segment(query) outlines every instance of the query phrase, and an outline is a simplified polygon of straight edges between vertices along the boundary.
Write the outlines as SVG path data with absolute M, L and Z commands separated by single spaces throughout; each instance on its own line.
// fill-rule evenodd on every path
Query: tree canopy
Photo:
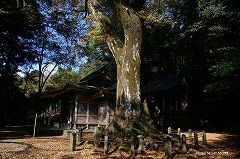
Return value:
M 1 112 L 6 113 L 11 111 L 11 107 L 15 107 L 17 111 L 22 111 L 20 106 L 24 103 L 25 99 L 24 95 L 18 88 L 18 77 L 16 73 L 18 72 L 20 66 L 33 61 L 36 56 L 36 53 L 32 46 L 32 42 L 34 39 L 34 34 L 42 29 L 41 25 L 42 17 L 38 11 L 38 5 L 36 1 L 30 0 L 22 1 L 18 3 L 18 1 L 1 1 L 0 4 L 0 67 L 0 102 L 1 108 Z M 19 107 L 16 107 L 17 103 L 19 104 Z
M 211 94 L 220 95 L 229 100 L 238 99 L 240 95 L 239 75 L 240 77 L 240 55 L 239 51 L 240 41 L 240 7 L 237 0 L 169 0 L 163 1 L 157 0 L 96 0 L 80 1 L 76 0 L 68 1 L 61 0 L 56 2 L 30 0 L 20 1 L 11 1 L 2 0 L 0 4 L 0 71 L 1 105 L 15 105 L 18 97 L 25 100 L 24 87 L 19 87 L 21 78 L 16 74 L 21 69 L 26 71 L 25 79 L 29 78 L 34 83 L 30 89 L 35 91 L 36 81 L 38 85 L 36 92 L 41 92 L 47 83 L 49 89 L 62 88 L 62 83 L 68 82 L 73 83 L 77 81 L 78 75 L 82 77 L 92 70 L 107 63 L 115 63 L 118 74 L 117 95 L 117 108 L 119 117 L 122 117 L 122 125 L 126 119 L 138 121 L 134 118 L 128 118 L 142 113 L 141 89 L 149 80 L 157 76 L 180 72 L 184 74 L 191 89 L 191 95 L 192 104 Z M 49 65 L 59 69 L 55 75 L 45 74 Z M 82 75 L 76 74 L 69 68 L 75 68 L 81 64 L 85 65 L 78 70 L 86 70 Z M 71 80 L 67 79 L 65 75 L 72 76 Z M 66 70 L 60 68 L 68 66 Z M 88 8 L 89 14 L 85 13 Z

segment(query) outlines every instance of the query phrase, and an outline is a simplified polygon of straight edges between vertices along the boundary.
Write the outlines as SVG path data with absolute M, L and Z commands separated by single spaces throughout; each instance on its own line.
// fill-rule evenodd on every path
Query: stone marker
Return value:
M 108 135 L 105 135 L 104 138 L 104 154 L 105 158 L 107 158 L 108 152 L 108 139 L 109 139 Z
M 180 138 L 181 136 L 181 129 L 179 127 L 177 130 L 177 134 L 178 134 Z
M 171 139 L 168 135 L 166 138 L 165 149 L 165 159 L 172 159 L 172 148 Z
M 196 132 L 194 132 L 194 144 L 197 149 L 198 147 L 198 133 Z
M 203 130 L 202 133 L 202 141 L 203 145 L 207 145 L 206 133 L 207 132 Z
M 134 158 L 136 157 L 135 150 L 135 142 L 134 137 L 131 137 L 131 157 Z
M 142 153 L 144 148 L 144 139 L 142 135 L 139 135 L 137 136 L 139 140 L 139 146 L 137 150 L 138 153 Z
M 99 136 L 99 132 L 98 127 L 95 127 L 95 131 L 94 134 L 95 132 L 94 139 L 94 143 L 95 149 L 98 149 L 99 147 L 99 139 L 100 141 Z
M 172 137 L 173 146 L 181 147 L 181 137 L 179 135 L 175 134 L 173 134 Z
M 172 131 L 171 127 L 168 127 L 168 134 L 171 134 L 172 132 Z
M 76 132 L 74 131 L 73 130 L 70 134 L 70 151 L 75 151 L 76 149 Z
M 189 136 L 189 138 L 191 142 L 193 141 L 192 130 L 190 129 L 188 130 Z
M 182 134 L 182 153 L 186 153 L 187 152 L 186 141 L 186 135 L 184 134 Z

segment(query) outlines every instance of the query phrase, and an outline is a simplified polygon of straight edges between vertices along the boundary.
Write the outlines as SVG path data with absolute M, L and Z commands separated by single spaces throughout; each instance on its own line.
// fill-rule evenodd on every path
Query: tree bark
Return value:
M 96 0 L 88 0 L 90 12 L 98 23 L 100 28 L 103 28 L 103 31 L 106 36 L 106 41 L 114 57 L 117 67 L 117 81 L 116 104 L 115 117 L 113 121 L 113 129 L 117 130 L 117 132 L 125 132 L 125 135 L 130 132 L 134 129 L 136 129 L 135 125 L 140 117 L 141 111 L 140 84 L 140 66 L 141 60 L 140 58 L 142 42 L 142 25 L 139 17 L 137 13 L 131 7 L 124 4 L 119 0 L 114 0 L 111 4 L 112 12 L 118 20 L 123 31 L 122 34 L 124 35 L 116 35 L 114 29 L 113 25 L 109 24 L 110 22 L 98 9 Z
M 138 16 L 130 7 L 125 6 L 121 3 L 117 3 L 116 8 L 119 20 L 123 28 L 124 32 L 124 45 L 119 47 L 115 47 L 112 43 L 110 36 L 107 40 L 108 45 L 112 52 L 115 58 L 117 67 L 117 75 L 116 110 L 115 114 L 116 116 L 115 120 L 119 123 L 122 128 L 129 126 L 137 119 L 140 113 L 141 102 L 140 95 L 140 61 L 141 63 L 140 57 L 142 41 L 142 29 L 141 22 Z M 120 51 L 114 51 L 118 49 Z

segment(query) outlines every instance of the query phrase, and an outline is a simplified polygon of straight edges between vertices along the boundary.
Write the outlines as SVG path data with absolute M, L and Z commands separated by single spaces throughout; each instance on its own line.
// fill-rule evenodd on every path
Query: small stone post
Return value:
M 131 157 L 134 158 L 136 157 L 135 150 L 135 142 L 134 137 L 131 137 Z
M 178 134 L 180 138 L 181 136 L 181 129 L 179 127 L 177 130 L 177 134 Z
M 171 139 L 168 135 L 166 138 L 165 149 L 165 159 L 172 159 L 172 146 Z
M 139 140 L 139 146 L 137 151 L 138 153 L 142 153 L 144 148 L 144 140 L 142 135 L 138 135 L 140 136 L 137 136 Z
M 206 133 L 207 132 L 203 130 L 202 133 L 202 141 L 203 145 L 207 145 Z
M 184 134 L 182 134 L 182 153 L 186 153 L 187 152 L 186 141 L 186 135 Z
M 189 138 L 192 143 L 193 138 L 192 134 L 192 130 L 190 129 L 188 130 L 189 136 Z
M 198 147 L 198 133 L 196 132 L 194 132 L 194 144 L 197 149 Z
M 99 136 L 99 132 L 98 127 L 95 127 L 95 132 L 93 133 L 95 133 L 94 137 L 94 141 L 95 149 L 98 149 L 99 147 L 99 139 L 100 141 Z
M 74 131 L 70 133 L 70 151 L 75 151 L 76 149 L 76 132 Z
M 168 134 L 171 134 L 172 132 L 172 131 L 171 127 L 168 127 Z
M 108 135 L 105 135 L 104 138 L 104 154 L 105 158 L 107 158 L 108 152 L 108 137 L 109 139 Z

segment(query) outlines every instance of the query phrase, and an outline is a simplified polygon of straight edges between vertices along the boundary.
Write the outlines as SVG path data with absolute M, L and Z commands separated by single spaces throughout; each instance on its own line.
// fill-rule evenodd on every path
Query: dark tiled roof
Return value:
M 80 82 L 76 85 L 81 85 L 86 83 L 97 78 L 98 77 L 105 74 L 105 72 L 106 74 L 108 70 L 106 69 L 108 69 L 106 65 L 97 70 L 93 72 L 89 75 L 80 80 Z
M 43 98 L 56 97 L 56 96 L 64 94 L 71 91 L 84 92 L 92 93 L 96 93 L 100 91 L 100 89 L 94 86 L 80 85 L 70 85 L 68 84 L 62 89 L 51 92 L 46 92 L 42 93 L 41 97 Z
M 109 71 L 110 67 L 106 65 L 96 71 L 87 76 L 81 80 L 80 81 L 80 82 L 74 85 L 70 85 L 68 84 L 62 89 L 51 92 L 42 93 L 42 96 L 40 97 L 45 98 L 54 97 L 65 94 L 70 92 L 87 93 L 85 92 L 89 93 L 89 95 L 97 94 L 101 94 L 101 90 L 102 90 L 106 93 L 104 94 L 112 95 L 114 94 L 115 96 L 116 87 L 115 85 L 111 85 L 106 87 L 97 86 L 97 82 L 102 81 L 101 77 L 106 76 L 109 74 L 110 70 Z M 110 81 L 109 85 L 111 83 Z M 113 81 L 112 83 L 114 83 Z M 96 86 L 95 85 L 96 82 Z
M 178 73 L 174 74 L 172 74 L 165 76 L 160 76 L 151 80 L 152 81 L 149 81 L 143 89 L 144 94 L 155 93 L 157 93 L 168 90 L 177 86 L 177 84 L 181 81 L 183 81 L 183 77 L 184 78 L 182 74 Z

